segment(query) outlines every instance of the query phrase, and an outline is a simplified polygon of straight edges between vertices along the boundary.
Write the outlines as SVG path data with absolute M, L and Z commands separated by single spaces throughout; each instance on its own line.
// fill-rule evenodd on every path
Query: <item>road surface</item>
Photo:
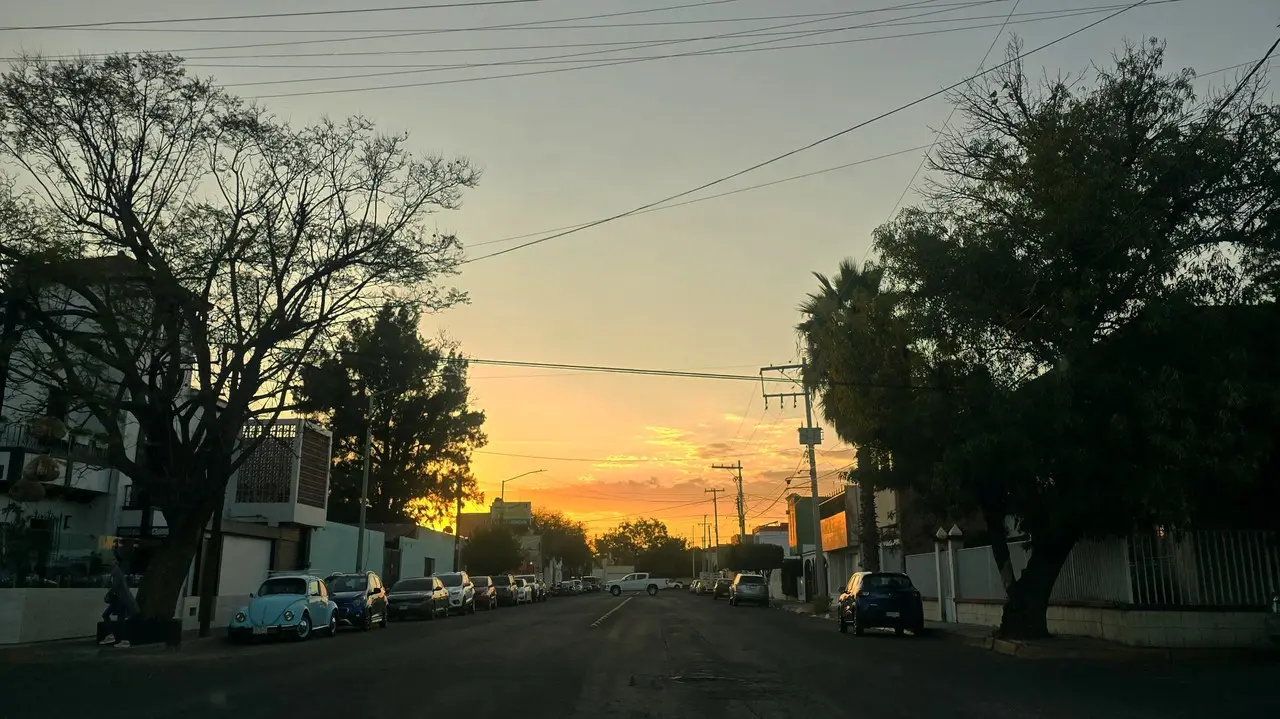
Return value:
M 726 603 L 673 590 L 655 597 L 594 594 L 444 620 L 404 623 L 368 633 L 345 632 L 338 638 L 242 647 L 207 640 L 175 653 L 81 648 L 0 654 L 4 717 L 91 717 L 95 719 L 278 719 L 462 717 L 578 718 L 763 717 L 939 717 L 976 719 L 1234 717 L 1280 717 L 1280 662 L 1154 667 L 1131 664 L 1017 659 L 934 638 L 840 635 L 833 623 L 776 610 L 728 607 Z

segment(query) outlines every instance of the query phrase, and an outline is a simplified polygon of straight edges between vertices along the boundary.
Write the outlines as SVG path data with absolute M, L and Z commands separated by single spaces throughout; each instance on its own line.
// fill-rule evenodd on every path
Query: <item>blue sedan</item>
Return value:
M 306 640 L 317 630 L 323 631 L 329 636 L 337 636 L 337 605 L 330 597 L 324 582 L 317 576 L 305 574 L 283 574 L 269 577 L 251 597 L 250 604 L 237 609 L 228 628 L 229 640 L 238 641 L 261 637 L 284 636 L 299 640 Z

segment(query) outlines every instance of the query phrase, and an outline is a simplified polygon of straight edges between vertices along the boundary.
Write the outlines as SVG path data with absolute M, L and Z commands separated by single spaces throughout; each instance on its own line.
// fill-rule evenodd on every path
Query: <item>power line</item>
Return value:
M 744 36 L 753 36 L 758 30 L 753 29 L 689 38 L 666 39 L 633 44 L 629 47 L 601 49 L 519 60 L 482 63 L 469 63 L 422 69 L 397 70 L 384 72 L 296 79 L 262 81 L 226 85 L 232 87 L 355 79 L 362 79 L 419 74 L 456 69 L 511 66 L 553 61 L 572 62 L 586 62 L 582 60 L 573 61 L 568 59 L 695 42 L 702 42 Z M 822 17 L 766 27 L 762 30 L 776 31 L 788 28 L 825 22 L 838 18 Z M 796 33 L 781 33 L 783 37 L 761 42 L 781 42 L 799 37 L 842 31 L 848 27 Z M 860 28 L 876 26 L 888 21 L 880 21 L 853 27 Z M 859 11 L 836 16 L 840 18 L 863 14 L 867 11 Z M 933 10 L 925 15 L 948 12 L 952 10 Z M 1004 0 L 983 0 L 987 2 L 998 2 Z
M 927 144 L 913 147 L 877 156 L 841 164 L 772 181 L 757 184 L 672 204 L 655 207 L 634 213 L 629 216 L 636 216 L 685 206 L 794 181 L 854 167 L 918 151 L 929 147 Z M 505 243 L 536 236 L 586 226 L 589 222 L 555 228 L 471 244 L 467 247 L 477 247 Z
M 943 124 L 935 134 L 933 140 L 925 152 L 911 177 L 888 214 L 887 222 L 893 217 L 913 185 L 919 174 L 923 169 L 930 154 L 946 131 L 958 108 L 957 104 L 953 104 Z M 1016 0 L 978 64 L 977 69 L 981 70 L 985 64 L 999 39 L 1003 34 L 1019 5 L 1021 0 Z M 869 244 L 867 251 L 864 255 L 862 260 L 864 263 L 872 248 Z
M 64 30 L 113 27 L 125 25 L 146 25 L 269 19 L 274 18 L 332 16 L 430 10 L 539 3 L 545 0 L 474 0 L 470 2 L 460 2 L 369 8 L 353 8 L 343 9 L 215 16 L 203 16 L 180 18 L 115 20 L 86 23 L 73 23 L 50 25 L 12 26 L 0 27 L 0 31 Z
M 619 464 L 623 465 L 636 464 L 663 464 L 695 461 L 688 458 L 638 458 L 630 459 L 617 457 L 609 458 L 592 458 L 534 455 L 483 450 L 474 450 L 472 454 L 481 454 L 514 458 L 556 461 L 577 462 L 599 464 Z M 730 458 L 757 456 L 775 454 L 772 450 L 764 451 L 725 455 Z
M 444 67 L 435 65 L 405 64 L 292 64 L 268 63 L 250 64 L 224 64 L 199 62 L 205 60 L 315 58 L 385 56 L 558 49 L 636 45 L 672 41 L 673 37 L 648 40 L 627 40 L 486 47 L 436 48 L 303 53 L 240 54 L 192 57 L 191 67 L 320 69 L 325 68 Z M 495 30 L 561 30 L 591 28 L 623 28 L 662 25 L 691 25 L 707 22 L 731 22 L 822 17 L 833 20 L 849 16 L 848 12 L 836 13 L 809 13 L 741 18 L 585 25 L 521 27 L 507 25 L 484 28 L 460 28 L 456 31 Z M 1008 23 L 1015 24 L 1062 19 L 1098 13 L 1123 7 L 1117 4 L 1078 8 L 1019 12 L 1012 17 L 1044 16 Z M 891 19 L 879 22 L 877 27 L 894 27 L 963 22 L 987 19 L 1003 19 L 1006 15 L 971 16 L 927 20 Z M 740 36 L 751 37 L 800 33 L 771 30 L 766 27 L 742 31 Z M 986 3 L 971 0 L 964 3 L 952 3 L 950 7 L 965 9 Z M 997 26 L 1001 23 L 933 31 L 939 33 Z M 400 35 L 350 38 L 351 40 L 395 38 Z M 510 63 L 537 64 L 537 58 Z M 1183 0 L 1158 0 L 1153 4 L 1164 4 Z M 881 10 L 903 9 L 908 6 L 896 6 Z M 307 42 L 330 42 L 342 39 L 306 41 Z M 689 42 L 701 39 L 696 37 L 680 39 Z M 185 52 L 189 50 L 171 50 L 162 52 Z M 1005 2 L 1009 0 L 989 0 L 993 2 Z M 949 7 L 933 5 L 934 8 Z
M 636 24 L 584 25 L 555 26 L 555 23 L 562 23 L 668 11 L 734 2 L 738 0 L 706 0 L 699 2 L 656 8 L 512 23 L 424 30 L 401 31 L 390 34 L 356 35 L 345 37 L 198 47 L 191 47 L 154 50 L 159 53 L 182 53 L 324 44 L 326 46 L 341 42 L 357 42 L 369 40 L 384 42 L 390 39 L 465 32 L 525 30 L 565 30 L 636 26 Z M 861 11 L 865 13 L 881 12 L 926 3 L 932 0 L 919 0 L 904 5 Z M 839 12 L 829 17 L 849 16 L 849 12 Z M 288 57 L 292 55 L 280 54 L 260 57 Z M 54 56 L 53 59 L 81 57 L 80 56 Z M 690 21 L 674 21 L 666 24 L 683 24 Z M 975 1 L 954 4 L 968 6 Z M 321 53 L 325 55 L 339 55 L 345 53 Z M 379 51 L 365 54 L 380 54 L 388 51 Z M 727 21 L 743 21 L 738 18 Z M 813 18 L 817 14 L 806 14 Z
M 561 370 L 624 374 L 643 376 L 655 376 L 734 381 L 748 381 L 766 383 L 794 383 L 793 379 L 755 375 L 745 375 L 642 368 L 533 362 L 471 358 L 465 358 L 466 363 L 479 365 L 529 367 Z M 912 385 L 886 384 L 871 382 L 844 382 L 837 385 L 892 389 L 934 389 L 929 387 Z
M 575 228 L 474 258 L 462 261 L 466 264 L 507 254 L 635 214 L 644 210 L 676 200 L 757 170 L 836 139 L 881 120 L 951 91 L 987 74 L 1066 40 L 1112 19 L 1134 8 L 1146 4 L 1149 0 L 1138 1 L 1091 23 L 1007 60 L 998 65 L 970 76 L 960 81 L 844 129 L 736 172 L 721 177 L 693 188 L 612 216 Z
M 718 54 L 807 37 L 885 25 L 893 20 L 885 20 L 851 26 L 785 33 L 780 37 L 710 49 L 629 58 L 611 59 L 586 65 L 503 75 L 390 85 L 283 93 L 251 96 L 251 99 L 261 99 L 334 94 L 420 87 L 516 77 L 552 74 L 681 57 Z M 424 73 L 434 71 L 482 67 L 515 66 L 593 55 L 654 47 L 737 37 L 756 37 L 761 30 L 779 30 L 876 12 L 870 10 L 847 13 L 836 17 L 825 17 L 753 29 L 700 37 L 656 41 L 629 47 L 503 62 L 462 64 L 427 70 L 409 70 L 379 73 L 367 73 L 334 77 L 305 79 L 300 81 L 351 80 Z M 954 11 L 954 9 L 941 9 L 906 17 L 913 18 Z M 966 5 L 971 6 L 1006 0 L 977 0 Z M 919 0 L 897 7 L 905 8 L 921 4 L 932 0 Z M 1166 2 L 1174 2 L 1182 0 L 1159 0 Z M 574 62 L 580 63 L 589 61 L 579 60 Z M 241 85 L 227 85 L 234 88 Z
M 989 23 L 954 28 L 836 40 L 816 41 L 770 47 L 760 46 L 808 37 L 876 26 L 887 27 L 895 23 L 883 21 L 856 26 L 786 33 L 784 37 L 707 49 L 598 61 L 546 58 L 537 58 L 489 63 L 447 65 L 429 70 L 360 74 L 330 78 L 352 80 L 386 76 L 483 67 L 514 66 L 547 64 L 572 66 L 531 71 L 385 85 L 309 90 L 248 96 L 248 100 L 314 96 L 428 87 L 547 75 L 598 69 L 660 60 L 802 49 L 907 38 L 932 36 L 949 33 L 998 27 L 1001 23 Z M 1092 10 L 1019 21 L 1011 24 L 1067 19 L 1099 13 Z M 757 37 L 766 33 L 743 31 L 739 37 Z M 1185 0 L 1148 0 L 1157 3 L 1181 2 Z M 610 52 L 620 52 L 639 48 L 617 48 Z M 311 79 L 289 81 L 307 81 Z
M 570 22 L 677 10 L 732 3 L 740 0 L 709 0 L 657 8 L 580 16 L 539 21 L 537 26 L 523 28 L 521 23 L 472 27 L 446 28 L 364 28 L 360 29 L 344 28 L 156 28 L 78 27 L 61 29 L 74 30 L 116 32 L 151 32 L 213 34 L 219 33 L 242 34 L 306 34 L 362 32 L 389 33 L 388 37 L 405 33 L 424 33 L 428 34 L 529 29 L 534 30 L 558 30 L 601 29 L 730 23 L 827 16 L 831 17 L 847 15 L 848 11 L 836 11 L 720 18 L 703 18 L 675 21 L 649 21 L 630 23 L 587 24 L 552 26 L 547 23 Z M 968 6 L 973 4 L 973 0 L 967 2 L 935 3 L 933 7 Z M 343 41 L 343 38 L 332 38 L 328 41 Z

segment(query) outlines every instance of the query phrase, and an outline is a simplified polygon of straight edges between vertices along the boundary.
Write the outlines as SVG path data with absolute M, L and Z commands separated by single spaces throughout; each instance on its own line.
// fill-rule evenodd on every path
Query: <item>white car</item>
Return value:
M 533 603 L 534 597 L 534 587 L 523 578 L 516 578 L 516 604 L 528 604 Z
M 604 589 L 617 597 L 624 592 L 635 591 L 644 591 L 651 595 L 655 595 L 662 589 L 670 588 L 670 580 L 665 578 L 657 578 L 646 572 L 639 572 L 626 575 L 620 579 L 607 582 Z
M 474 614 L 476 610 L 474 590 L 474 585 L 468 573 L 464 571 L 445 573 L 435 575 L 442 583 L 447 590 L 449 599 L 448 614 Z

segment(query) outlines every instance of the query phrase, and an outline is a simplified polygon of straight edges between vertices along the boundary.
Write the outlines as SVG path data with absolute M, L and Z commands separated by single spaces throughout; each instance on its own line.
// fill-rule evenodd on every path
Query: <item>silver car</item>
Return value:
M 768 582 L 764 576 L 757 574 L 740 573 L 734 579 L 729 589 L 729 602 L 731 606 L 740 606 L 744 603 L 752 603 L 766 607 L 770 606 Z

